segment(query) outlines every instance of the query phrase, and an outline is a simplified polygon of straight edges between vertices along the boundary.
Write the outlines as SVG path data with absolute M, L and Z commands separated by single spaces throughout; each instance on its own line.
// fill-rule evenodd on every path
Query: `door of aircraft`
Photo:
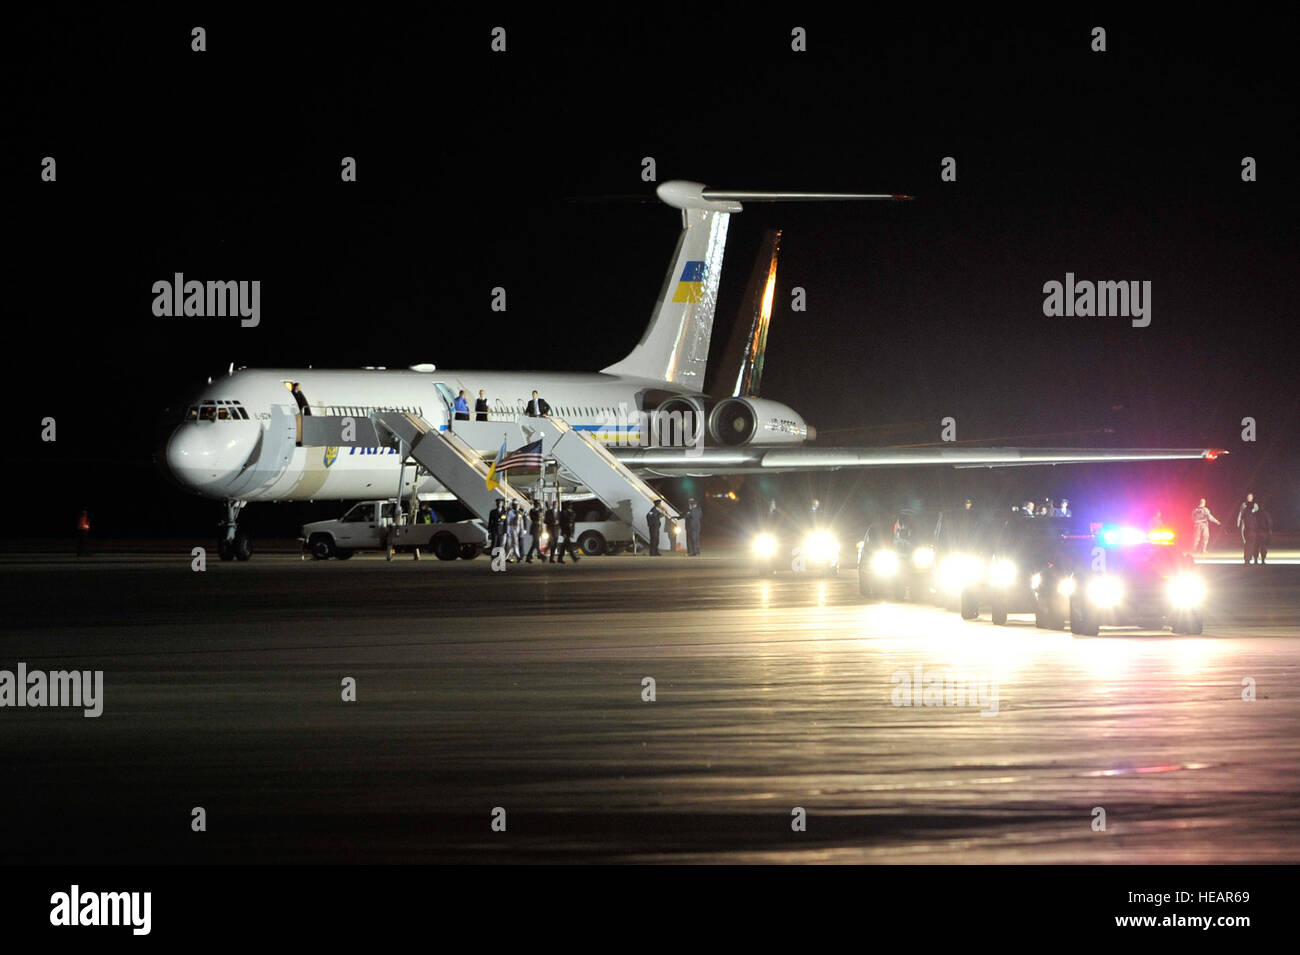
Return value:
M 284 385 L 290 392 L 295 402 L 296 434 L 296 446 L 302 447 L 302 416 L 311 414 L 309 403 L 299 383 L 291 380 L 283 380 Z
M 436 382 L 435 387 L 445 407 L 445 419 L 450 429 L 450 424 L 454 419 L 454 407 L 457 394 L 450 386 L 443 382 Z

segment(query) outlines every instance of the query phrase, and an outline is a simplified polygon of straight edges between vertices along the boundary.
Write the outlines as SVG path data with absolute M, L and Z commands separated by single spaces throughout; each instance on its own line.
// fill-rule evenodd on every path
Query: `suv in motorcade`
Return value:
M 828 519 L 810 514 L 799 519 L 781 511 L 767 516 L 758 530 L 752 535 L 751 554 L 758 576 L 767 576 L 781 569 L 834 576 L 838 574 L 840 563 L 840 539 L 837 531 Z
M 977 605 L 987 600 L 993 624 L 1004 626 L 1010 613 L 1036 613 L 1036 624 L 1043 626 L 1053 623 L 1053 611 L 1059 607 L 1051 598 L 1052 591 L 1045 591 L 1040 606 L 1039 591 L 1043 576 L 1064 562 L 1073 564 L 1079 541 L 1091 543 L 1093 539 L 1089 524 L 1074 517 L 1038 516 L 1019 515 L 1005 521 L 988 556 L 988 573 L 983 587 L 971 586 L 966 606 L 969 611 L 972 598 Z
M 1045 574 L 1040 583 L 1040 594 L 1055 591 L 1068 598 L 1070 629 L 1077 635 L 1096 636 L 1102 626 L 1135 626 L 1147 629 L 1170 629 L 1177 634 L 1199 635 L 1203 632 L 1206 589 L 1192 557 L 1175 544 L 1171 531 L 1158 531 L 1144 534 L 1132 528 L 1105 528 L 1098 532 L 1095 540 L 1075 550 L 1067 579 L 1062 568 L 1049 579 Z
M 888 594 L 895 600 L 929 600 L 933 591 L 934 573 L 936 564 L 935 531 L 939 516 L 932 512 L 915 512 L 905 509 L 897 514 L 892 522 L 879 522 L 869 526 L 858 548 L 857 565 L 860 596 L 871 598 Z

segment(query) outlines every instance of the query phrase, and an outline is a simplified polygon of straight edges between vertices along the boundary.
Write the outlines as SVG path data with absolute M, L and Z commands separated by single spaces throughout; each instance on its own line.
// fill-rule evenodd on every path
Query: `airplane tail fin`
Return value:
M 639 344 L 622 360 L 603 369 L 604 373 L 624 375 L 665 383 L 685 392 L 699 393 L 703 391 L 729 217 L 742 211 L 741 200 L 752 201 L 867 199 L 905 199 L 911 197 L 886 194 L 743 191 L 711 189 L 699 183 L 675 180 L 662 183 L 655 190 L 661 201 L 682 211 L 683 227 L 673 259 L 657 301 L 655 312 Z
M 767 337 L 773 307 L 781 234 L 780 230 L 770 229 L 765 232 L 728 345 L 723 353 L 723 363 L 709 389 L 713 396 L 759 397 Z

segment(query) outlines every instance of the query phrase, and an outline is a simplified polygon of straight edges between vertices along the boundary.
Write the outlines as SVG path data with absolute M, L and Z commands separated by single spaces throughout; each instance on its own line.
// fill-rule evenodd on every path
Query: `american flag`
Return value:
M 541 468 L 543 463 L 542 440 L 539 439 L 505 455 L 495 463 L 495 472 L 499 474 L 514 468 Z

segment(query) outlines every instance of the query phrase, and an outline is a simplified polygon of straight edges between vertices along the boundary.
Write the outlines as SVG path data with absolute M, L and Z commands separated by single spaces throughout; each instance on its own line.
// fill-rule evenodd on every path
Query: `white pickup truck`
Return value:
M 368 501 L 356 504 L 339 519 L 309 523 L 302 527 L 301 540 L 306 550 L 319 560 L 335 557 L 342 560 L 350 558 L 356 550 L 385 550 L 390 561 L 397 548 L 412 549 L 418 558 L 420 548 L 431 549 L 439 560 L 472 559 L 484 552 L 488 539 L 484 527 L 478 521 L 400 524 L 396 502 L 390 501 Z

